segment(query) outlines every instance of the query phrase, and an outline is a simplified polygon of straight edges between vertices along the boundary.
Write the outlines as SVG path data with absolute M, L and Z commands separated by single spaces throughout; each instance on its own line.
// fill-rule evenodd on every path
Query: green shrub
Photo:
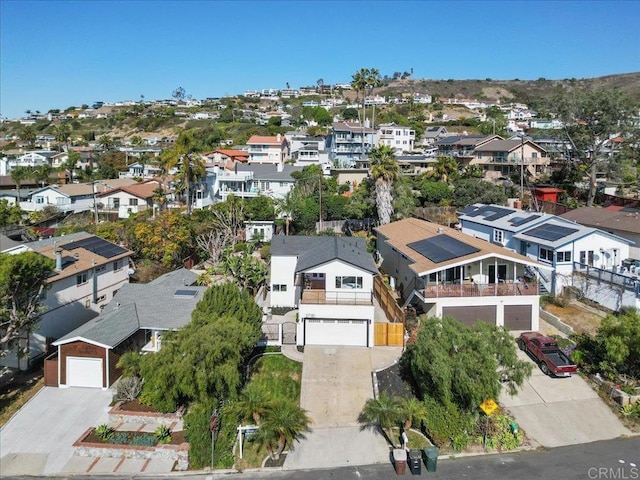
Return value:
M 190 445 L 189 455 L 190 469 L 200 469 L 211 465 L 211 441 L 210 422 L 211 414 L 216 404 L 212 399 L 207 401 L 195 402 L 190 405 L 188 413 L 184 416 L 184 424 L 186 439 Z M 220 414 L 218 422 L 218 430 L 215 438 L 214 467 L 223 468 L 231 467 L 234 463 L 233 448 L 237 433 L 236 429 L 237 425 L 234 418 L 228 417 L 224 414 Z
M 157 441 L 155 436 L 151 434 L 143 433 L 145 434 L 139 434 L 134 436 L 129 445 L 140 446 L 152 446 L 156 445 Z
M 503 451 L 514 450 L 521 444 L 524 439 L 524 432 L 518 428 L 514 431 L 512 425 L 517 427 L 513 418 L 506 415 L 496 414 L 488 418 L 488 422 L 483 418 L 479 420 L 478 425 L 483 434 L 485 430 L 487 434 L 486 441 L 486 449 L 490 450 L 495 449 Z
M 452 402 L 446 403 L 442 403 L 432 398 L 427 398 L 426 401 L 428 414 L 424 424 L 425 429 L 428 436 L 435 445 L 439 447 L 447 447 L 452 446 L 458 450 L 464 449 L 472 440 L 470 433 L 474 431 L 474 421 L 471 414 L 462 411 Z
M 102 440 L 106 442 L 110 440 L 114 434 L 114 429 L 106 424 L 100 424 L 94 431 L 95 434 Z
M 129 443 L 130 439 L 130 435 L 126 432 L 117 431 L 119 432 L 114 432 L 112 436 L 109 438 L 108 443 L 113 444 L 121 445 L 125 445 Z
M 169 428 L 165 425 L 161 425 L 154 431 L 154 436 L 159 444 L 167 444 L 171 442 L 171 432 Z

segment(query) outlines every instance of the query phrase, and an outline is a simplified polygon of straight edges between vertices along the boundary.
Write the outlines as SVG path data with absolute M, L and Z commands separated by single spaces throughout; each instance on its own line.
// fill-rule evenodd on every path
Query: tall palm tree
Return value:
M 104 134 L 99 137 L 97 143 L 105 150 L 111 150 L 115 145 L 115 143 L 111 136 Z
M 393 213 L 393 182 L 397 179 L 400 174 L 399 166 L 395 158 L 394 150 L 389 145 L 382 145 L 372 149 L 370 155 L 371 175 L 375 182 L 376 204 L 379 220 L 382 225 L 390 223 L 391 217 Z
M 291 445 L 296 440 L 303 437 L 304 432 L 309 431 L 309 426 L 310 420 L 305 410 L 295 403 L 290 400 L 285 399 L 275 400 L 272 406 L 262 419 L 257 439 L 259 443 L 266 445 L 267 450 L 272 458 L 278 459 L 287 444 Z
M 55 139 L 58 143 L 61 151 L 62 147 L 62 144 L 64 144 L 68 153 L 69 149 L 69 142 L 71 134 L 71 126 L 67 123 L 62 123 L 53 127 Z
M 383 85 L 384 83 L 378 69 L 374 68 L 370 68 L 368 72 L 366 79 L 367 86 L 371 89 L 371 94 L 373 98 L 375 93 L 375 89 Z M 376 129 L 375 128 L 375 99 L 372 106 L 372 128 Z
M 389 443 L 393 444 L 392 437 L 392 428 L 399 420 L 400 416 L 398 402 L 396 398 L 390 396 L 385 393 L 381 393 L 378 398 L 372 399 L 368 399 L 365 404 L 359 418 L 360 423 L 371 424 L 378 424 L 386 435 Z
M 176 176 L 179 182 L 178 190 L 186 192 L 186 201 L 188 214 L 191 212 L 191 184 L 204 177 L 206 173 L 203 160 L 197 152 L 199 149 L 198 143 L 194 136 L 194 132 L 183 132 L 178 137 L 172 148 L 162 152 L 160 159 L 164 174 L 177 167 L 179 172 Z
M 352 75 L 352 80 L 351 84 L 352 88 L 356 91 L 356 98 L 358 98 L 358 94 L 362 91 L 362 116 L 360 120 L 362 137 L 361 140 L 361 159 L 364 159 L 364 126 L 366 110 L 365 109 L 365 103 L 366 89 L 368 84 L 369 70 L 368 68 L 362 68 Z

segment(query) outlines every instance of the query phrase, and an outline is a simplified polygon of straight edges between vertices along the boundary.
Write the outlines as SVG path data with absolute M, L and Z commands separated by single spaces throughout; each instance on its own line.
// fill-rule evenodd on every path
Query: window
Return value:
M 44 204 L 44 197 L 40 196 L 37 196 L 36 199 L 36 204 Z
M 106 295 L 102 295 L 96 298 L 96 302 L 94 303 L 99 303 L 105 300 L 106 299 Z
M 122 260 L 118 260 L 113 262 L 113 270 L 116 271 L 122 269 L 123 264 Z
M 594 266 L 594 251 L 580 251 L 580 263 L 584 265 Z
M 557 262 L 571 262 L 571 251 L 565 251 L 563 252 L 557 252 Z
M 81 274 L 76 275 L 76 282 L 77 286 L 87 283 L 88 280 L 87 273 L 85 272 Z
M 494 229 L 493 232 L 493 241 L 501 244 L 504 242 L 504 231 L 496 229 Z
M 336 276 L 335 286 L 336 288 L 347 289 L 363 289 L 363 277 L 347 276 Z
M 129 206 L 137 206 L 138 204 L 138 199 L 136 198 L 130 198 L 129 201 Z
M 287 290 L 287 285 L 285 284 L 274 284 L 272 290 L 275 292 L 286 292 Z
M 553 250 L 544 248 L 541 247 L 540 250 L 539 255 L 539 259 L 542 260 L 549 262 L 553 262 L 553 254 L 554 254 Z
M 105 264 L 100 266 L 96 266 L 95 269 L 95 273 L 98 273 L 104 271 L 106 268 Z

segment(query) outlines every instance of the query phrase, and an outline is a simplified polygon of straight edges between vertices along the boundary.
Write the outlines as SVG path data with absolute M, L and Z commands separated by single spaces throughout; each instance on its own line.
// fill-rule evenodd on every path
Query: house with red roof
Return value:
M 148 209 L 153 207 L 153 201 L 154 191 L 161 186 L 161 182 L 154 180 L 119 187 L 97 195 L 98 202 L 97 207 L 99 212 L 118 212 L 118 218 L 127 218 L 131 215 Z
M 290 146 L 285 136 L 279 134 L 275 136 L 267 136 L 253 135 L 247 142 L 249 157 L 248 164 L 284 164 L 285 160 L 290 159 Z

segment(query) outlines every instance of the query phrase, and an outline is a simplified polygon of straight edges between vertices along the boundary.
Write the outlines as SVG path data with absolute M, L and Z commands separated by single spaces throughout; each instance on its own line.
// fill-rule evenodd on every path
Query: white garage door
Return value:
M 97 358 L 75 357 L 67 357 L 66 383 L 68 386 L 81 387 L 93 387 L 102 388 L 103 371 L 102 364 L 102 359 Z
M 367 320 L 308 319 L 305 319 L 305 337 L 304 341 L 305 345 L 328 345 L 351 346 L 368 346 L 368 324 Z

